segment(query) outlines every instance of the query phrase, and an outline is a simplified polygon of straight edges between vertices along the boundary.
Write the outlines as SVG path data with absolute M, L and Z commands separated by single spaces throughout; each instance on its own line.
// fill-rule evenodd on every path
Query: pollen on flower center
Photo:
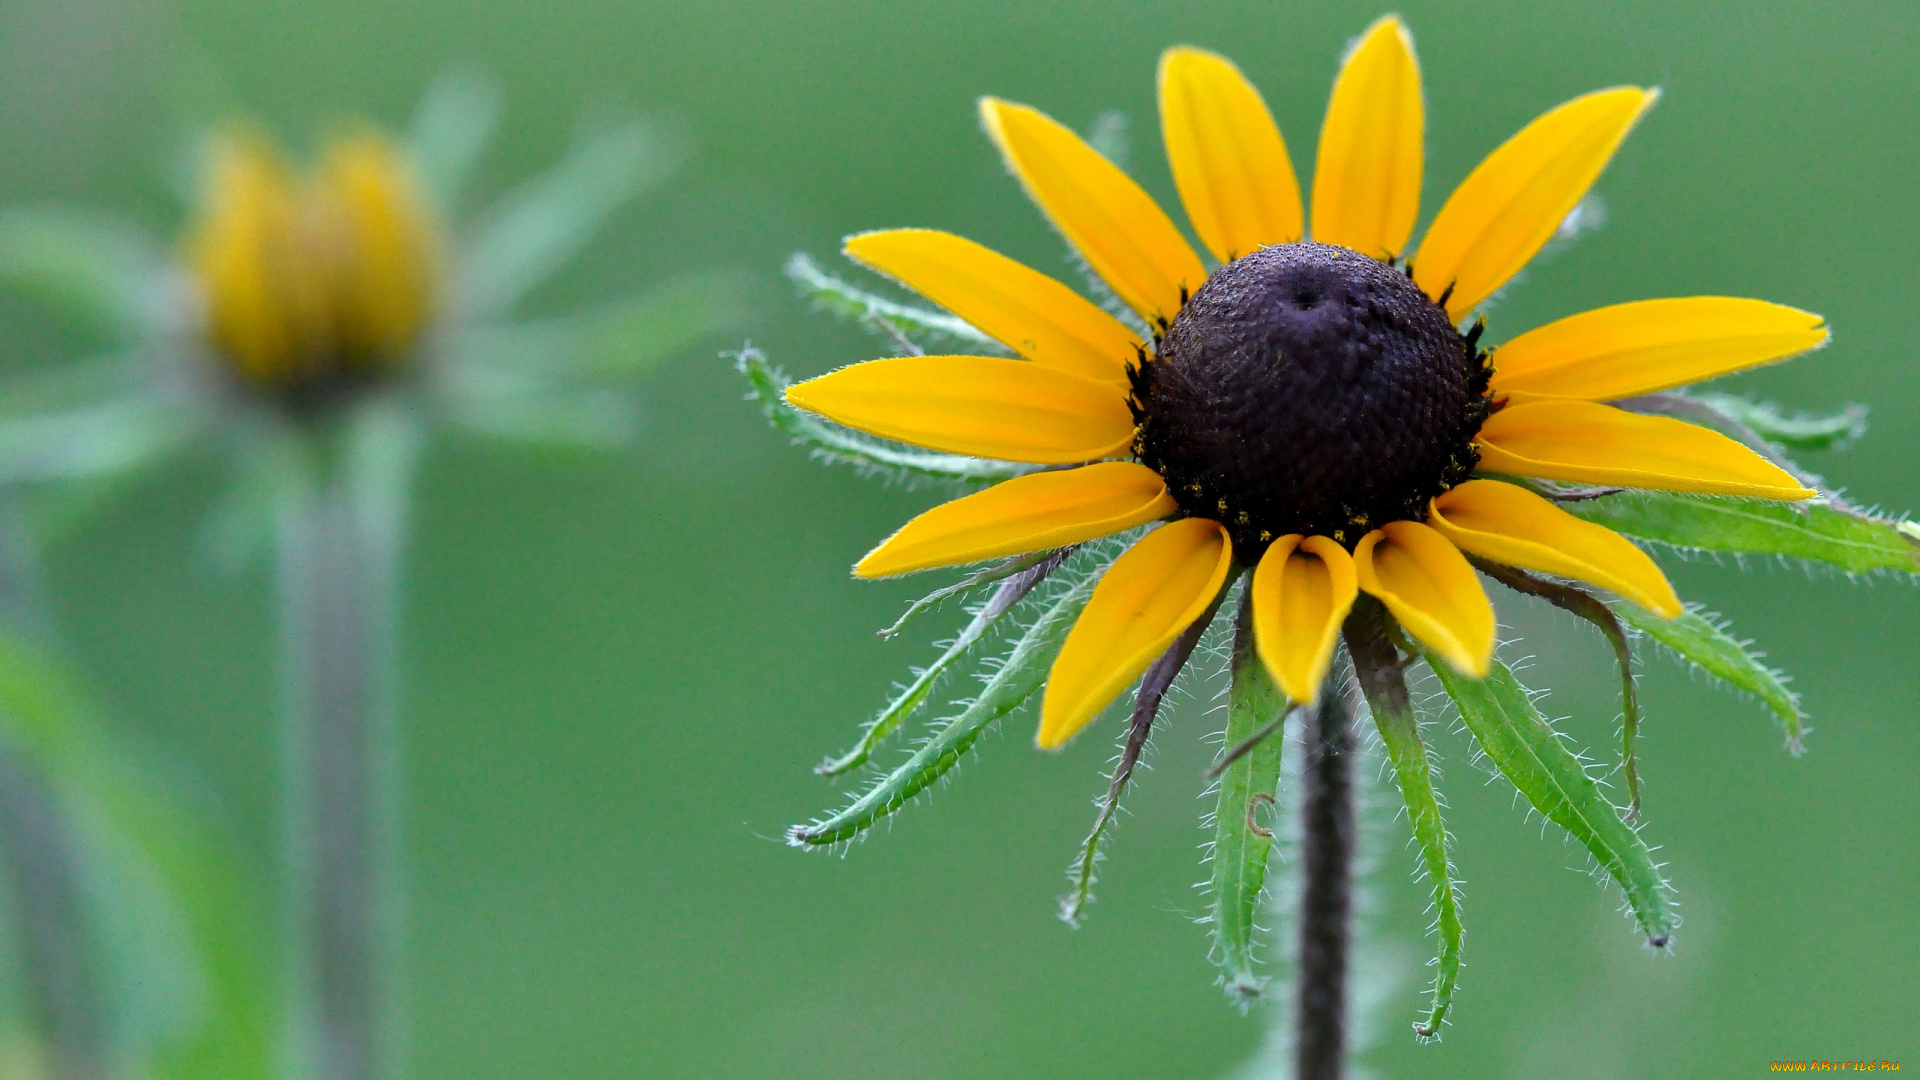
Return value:
M 1471 441 L 1487 415 L 1487 364 L 1441 309 L 1400 270 L 1333 244 L 1293 243 L 1264 247 L 1217 270 L 1182 308 L 1149 360 L 1133 376 L 1137 456 L 1166 479 L 1169 491 L 1187 514 L 1225 523 L 1242 558 L 1256 556 L 1273 538 L 1290 533 L 1323 534 L 1351 548 L 1368 531 L 1391 520 L 1424 519 L 1429 501 L 1466 477 L 1478 460 Z

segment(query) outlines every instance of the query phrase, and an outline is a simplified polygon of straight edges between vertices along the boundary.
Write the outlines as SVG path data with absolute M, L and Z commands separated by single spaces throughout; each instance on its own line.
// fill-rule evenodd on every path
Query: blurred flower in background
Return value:
M 301 168 L 256 127 L 229 124 L 203 136 L 189 227 L 172 245 L 130 226 L 64 210 L 15 210 L 0 216 L 0 281 L 30 292 L 112 341 L 109 350 L 8 387 L 0 399 L 0 482 L 30 492 L 41 536 L 133 475 L 193 443 L 215 442 L 229 457 L 234 475 L 204 532 L 216 563 L 236 567 L 262 551 L 274 552 L 284 687 L 282 955 L 286 1024 L 277 1052 L 283 1067 L 328 1079 L 400 1075 L 407 1031 L 397 987 L 404 916 L 400 907 L 393 607 L 412 479 L 424 438 L 442 424 L 538 443 L 604 447 L 625 443 L 637 428 L 636 381 L 701 338 L 733 327 L 743 307 L 735 280 L 720 273 L 676 277 L 647 295 L 556 318 L 517 318 L 523 299 L 584 249 L 615 209 L 677 168 L 683 153 L 663 129 L 636 121 L 584 132 L 558 165 L 464 222 L 454 213 L 499 112 L 490 83 L 461 73 L 435 82 L 403 139 L 363 126 L 342 128 Z

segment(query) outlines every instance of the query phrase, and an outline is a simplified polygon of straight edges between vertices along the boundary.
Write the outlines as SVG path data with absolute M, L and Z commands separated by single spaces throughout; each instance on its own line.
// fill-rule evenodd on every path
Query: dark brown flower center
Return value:
M 1330 244 L 1296 243 L 1264 247 L 1218 270 L 1187 302 L 1157 345 L 1156 356 L 1134 372 L 1135 453 L 1166 479 L 1171 493 L 1186 513 L 1225 523 L 1241 558 L 1252 559 L 1277 537 L 1291 533 L 1324 534 L 1350 547 L 1371 529 L 1396 519 L 1424 520 L 1429 500 L 1466 478 L 1478 460 L 1471 441 L 1487 415 L 1487 366 L 1472 337 L 1459 334 L 1444 311 L 1402 272 L 1375 259 Z

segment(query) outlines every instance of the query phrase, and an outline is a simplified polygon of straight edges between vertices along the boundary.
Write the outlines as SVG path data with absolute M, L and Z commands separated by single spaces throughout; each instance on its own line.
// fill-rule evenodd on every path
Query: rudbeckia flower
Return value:
M 1234 608 L 1229 715 L 1212 854 L 1216 951 L 1236 996 L 1258 992 L 1250 941 L 1271 833 L 1256 821 L 1281 779 L 1277 731 L 1290 711 L 1337 710 L 1357 682 L 1399 784 L 1436 904 L 1442 953 L 1423 1036 L 1436 1034 L 1458 973 L 1460 934 L 1451 855 L 1403 670 L 1426 661 L 1486 755 L 1544 814 L 1578 838 L 1622 889 L 1647 941 L 1664 947 L 1674 924 L 1665 882 L 1638 832 L 1630 626 L 1768 701 L 1798 740 L 1799 711 L 1775 677 L 1678 596 L 1659 567 L 1627 534 L 1679 545 L 1832 559 L 1812 537 L 1870 530 L 1876 569 L 1915 571 L 1912 530 L 1849 507 L 1780 454 L 1793 426 L 1762 407 L 1675 390 L 1810 351 L 1829 340 L 1820 316 L 1762 300 L 1712 296 L 1648 299 L 1576 314 L 1484 348 L 1484 307 L 1562 229 L 1659 92 L 1630 85 L 1595 91 L 1548 110 L 1490 153 L 1452 192 L 1414 243 L 1423 181 L 1424 101 L 1411 36 L 1389 16 L 1359 38 L 1334 81 L 1306 200 L 1286 145 L 1259 92 L 1228 58 L 1191 47 L 1167 50 L 1159 66 L 1160 125 L 1175 185 L 1198 249 L 1138 182 L 1070 129 L 1031 106 L 985 97 L 980 121 L 1014 176 L 1095 277 L 1094 297 L 960 236 L 921 228 L 855 234 L 844 253 L 945 309 L 945 317 L 866 296 L 801 260 L 789 270 L 808 290 L 913 344 L 911 332 L 990 345 L 979 355 L 926 355 L 917 348 L 784 387 L 758 356 L 742 357 L 770 416 L 824 453 L 871 467 L 998 482 L 915 517 L 855 564 L 861 579 L 998 561 L 929 600 L 1000 582 L 960 639 L 869 726 L 858 747 L 821 770 L 851 769 L 931 695 L 931 683 L 1043 578 L 1067 576 L 976 698 L 844 810 L 790 832 L 796 845 L 842 843 L 928 787 L 995 721 L 1039 694 L 1038 746 L 1060 749 L 1136 683 L 1134 716 L 1099 819 L 1075 863 L 1063 914 L 1076 920 L 1088 899 L 1102 835 L 1164 695 L 1222 606 Z M 1614 644 L 1622 670 L 1626 810 L 1611 803 L 1496 656 L 1496 619 L 1482 576 L 1592 620 Z M 1729 524 L 1732 509 L 1780 528 L 1767 536 Z

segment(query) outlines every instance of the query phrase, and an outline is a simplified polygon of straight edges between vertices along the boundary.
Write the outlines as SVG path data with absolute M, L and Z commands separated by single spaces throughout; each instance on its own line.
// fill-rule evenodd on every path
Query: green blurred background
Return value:
M 876 641 L 917 584 L 853 584 L 845 569 L 871 542 L 940 494 L 894 490 L 814 465 L 765 427 L 714 342 L 662 370 L 648 388 L 646 436 L 625 455 L 530 455 L 464 438 L 436 441 L 422 479 L 406 585 L 404 698 L 414 1074 L 421 1077 L 1218 1076 L 1257 1060 L 1278 1014 L 1237 1015 L 1214 986 L 1196 891 L 1205 702 L 1179 702 L 1113 847 L 1094 918 L 1076 933 L 1053 917 L 1116 731 L 1096 732 L 1057 757 L 1029 750 L 1031 718 L 1016 718 L 951 785 L 842 858 L 786 850 L 778 832 L 840 798 L 808 768 L 845 742 L 937 629 Z M 547 310 L 626 293 L 692 267 L 737 267 L 755 281 L 751 339 L 797 375 L 878 354 L 880 343 L 795 302 L 777 267 L 796 248 L 831 257 L 843 233 L 899 224 L 950 228 L 1042 267 L 1066 271 L 1062 249 L 978 132 L 971 101 L 986 92 L 1034 103 L 1082 130 L 1109 108 L 1132 118 L 1132 170 L 1156 196 L 1172 199 L 1152 106 L 1156 54 L 1183 41 L 1228 52 L 1265 92 L 1305 176 L 1340 51 L 1382 9 L 1357 3 L 863 2 L 421 0 L 5 0 L 0 9 L 0 202 L 85 202 L 171 230 L 181 215 L 167 187 L 183 117 L 224 92 L 298 143 L 349 115 L 400 125 L 428 79 L 454 60 L 498 75 L 509 112 L 478 186 L 490 194 L 553 158 L 585 106 L 663 113 L 692 139 L 694 164 L 632 210 L 533 306 Z M 1818 731 L 1795 761 L 1765 713 L 1656 658 L 1646 666 L 1645 820 L 1669 862 L 1686 918 L 1675 957 L 1649 955 L 1570 847 L 1467 763 L 1464 737 L 1440 737 L 1466 889 L 1467 972 L 1444 1043 L 1414 1045 L 1426 919 L 1398 824 L 1386 824 L 1373 881 L 1383 977 L 1398 969 L 1368 1061 L 1384 1076 L 1734 1077 L 1782 1058 L 1919 1060 L 1912 1007 L 1920 998 L 1920 741 L 1913 738 L 1920 601 L 1904 583 L 1662 558 L 1684 595 L 1722 611 L 1795 677 Z M 1865 503 L 1918 504 L 1920 285 L 1920 4 L 1883 3 L 1461 3 L 1400 5 L 1420 45 L 1429 105 L 1427 215 L 1479 157 L 1542 109 L 1598 85 L 1654 82 L 1667 94 L 1600 183 L 1608 224 L 1533 268 L 1493 312 L 1490 341 L 1601 303 L 1704 292 L 1759 296 L 1823 312 L 1836 330 L 1829 350 L 1737 380 L 1739 387 L 1809 409 L 1872 403 L 1867 440 L 1806 462 Z M 225 473 L 206 455 L 140 486 L 47 558 L 65 643 L 114 723 L 168 752 L 234 836 L 249 874 L 272 881 L 275 687 L 267 574 L 221 577 L 196 557 L 196 534 Z M 1512 603 L 1501 614 L 1572 733 L 1606 753 L 1615 713 L 1605 646 L 1563 619 Z M 42 315 L 9 300 L 0 372 L 24 371 L 78 351 Z

